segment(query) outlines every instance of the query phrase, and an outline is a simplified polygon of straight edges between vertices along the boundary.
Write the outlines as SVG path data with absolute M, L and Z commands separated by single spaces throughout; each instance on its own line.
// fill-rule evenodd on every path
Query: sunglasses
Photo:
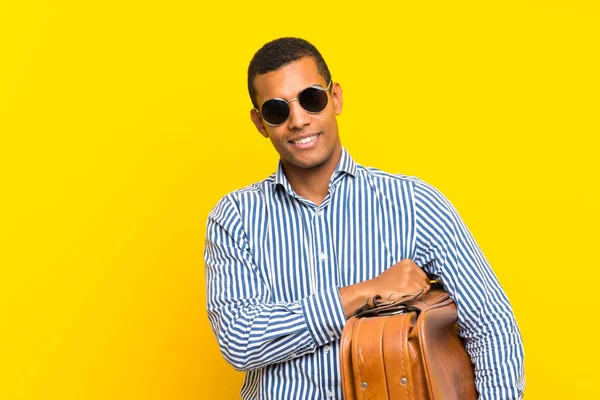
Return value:
M 302 108 L 309 113 L 318 113 L 325 109 L 328 103 L 328 97 L 327 92 L 332 84 L 331 79 L 328 85 L 324 90 L 321 86 L 316 85 L 308 87 L 300 92 L 297 97 L 289 100 L 278 98 L 269 99 L 261 106 L 260 110 L 256 110 L 262 117 L 267 124 L 271 126 L 278 126 L 284 123 L 289 117 L 290 111 L 288 103 L 297 100 Z

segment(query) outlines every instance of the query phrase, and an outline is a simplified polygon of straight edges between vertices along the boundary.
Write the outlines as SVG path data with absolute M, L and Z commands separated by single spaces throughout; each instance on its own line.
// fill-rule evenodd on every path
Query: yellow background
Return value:
M 494 268 L 513 305 L 526 347 L 527 399 L 600 399 L 596 368 L 598 356 L 597 292 L 599 206 L 598 177 L 600 11 L 595 0 L 446 1 L 349 3 L 344 1 L 260 2 L 142 1 L 0 1 L 0 119 L 1 223 L 0 284 L 1 348 L 0 399 L 236 399 L 243 376 L 223 362 L 206 318 L 202 252 L 206 215 L 223 194 L 268 176 L 276 167 L 277 155 L 250 123 L 245 70 L 254 52 L 266 41 L 285 35 L 302 36 L 318 46 L 344 90 L 345 109 L 339 119 L 342 141 L 358 163 L 422 178 L 438 187 L 455 204 Z

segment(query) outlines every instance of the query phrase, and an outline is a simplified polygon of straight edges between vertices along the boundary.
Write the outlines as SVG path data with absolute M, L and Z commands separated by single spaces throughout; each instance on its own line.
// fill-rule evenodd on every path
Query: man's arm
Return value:
M 510 304 L 492 269 L 464 223 L 450 202 L 438 191 L 428 184 L 418 181 L 415 185 L 414 195 L 416 214 L 416 247 L 415 262 L 440 280 L 457 305 L 459 324 L 459 333 L 465 340 L 467 350 L 475 366 L 476 376 L 476 385 L 481 399 L 521 399 L 524 391 L 524 368 L 522 339 Z
M 225 196 L 208 217 L 205 251 L 205 264 L 207 284 L 207 304 L 209 320 L 217 337 L 223 357 L 238 370 L 249 370 L 291 359 L 314 351 L 318 347 L 338 339 L 341 335 L 346 319 L 370 297 L 377 294 L 385 298 L 394 297 L 429 289 L 429 278 L 412 260 L 405 259 L 391 267 L 375 278 L 339 289 L 332 287 L 291 303 L 276 303 L 272 301 L 269 285 L 264 279 L 254 262 L 235 202 Z
M 346 320 L 338 289 L 333 287 L 290 303 L 273 303 L 269 284 L 264 279 L 254 262 L 235 202 L 229 197 L 224 197 L 210 214 L 208 219 L 204 257 L 207 289 L 207 304 L 209 320 L 217 338 L 223 355 L 227 361 L 239 370 L 249 370 L 284 361 L 315 351 L 316 348 L 339 338 Z

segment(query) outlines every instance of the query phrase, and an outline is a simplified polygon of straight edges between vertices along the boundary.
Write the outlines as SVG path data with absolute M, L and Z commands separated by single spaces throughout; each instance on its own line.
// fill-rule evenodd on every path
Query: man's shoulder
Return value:
M 235 190 L 229 193 L 227 196 L 235 196 L 235 197 L 252 195 L 263 192 L 266 190 L 272 190 L 275 184 L 275 174 L 273 173 L 263 180 L 252 183 L 244 187 Z
M 372 181 L 376 185 L 398 187 L 398 190 L 408 190 L 417 196 L 428 195 L 441 195 L 440 191 L 429 182 L 419 177 L 400 173 L 393 173 L 385 171 L 375 167 L 358 165 L 358 174 L 364 178 Z
M 218 202 L 215 207 L 216 208 L 222 207 L 226 204 L 239 204 L 240 202 L 249 201 L 256 197 L 260 198 L 265 191 L 270 190 L 272 191 L 275 184 L 275 174 L 271 174 L 270 176 L 260 181 L 255 182 L 244 187 L 233 190 L 223 196 Z
M 407 183 L 420 184 L 424 182 L 421 179 L 415 176 L 406 175 L 401 173 L 394 173 L 388 172 L 372 166 L 367 166 L 357 165 L 358 169 L 358 173 L 364 176 L 377 180 L 400 183 Z

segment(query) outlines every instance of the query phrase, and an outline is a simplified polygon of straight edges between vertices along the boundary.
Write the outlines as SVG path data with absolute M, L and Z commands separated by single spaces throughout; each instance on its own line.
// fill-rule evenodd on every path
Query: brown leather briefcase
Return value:
M 343 395 L 345 400 L 466 400 L 477 399 L 473 366 L 463 344 L 456 331 L 457 313 L 455 304 L 440 285 L 433 285 L 428 293 L 418 298 L 411 296 L 396 302 L 387 302 L 376 296 L 360 309 L 348 320 L 341 337 L 341 360 Z

